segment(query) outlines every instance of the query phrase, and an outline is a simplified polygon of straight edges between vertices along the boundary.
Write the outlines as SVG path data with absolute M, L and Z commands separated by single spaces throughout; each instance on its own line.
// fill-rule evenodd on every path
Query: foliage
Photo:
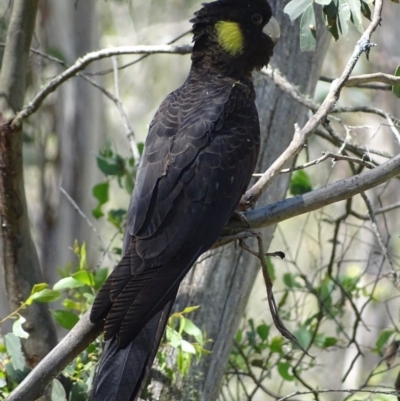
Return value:
M 2 323 L 9 319 L 13 319 L 12 333 L 8 333 L 4 338 L 4 343 L 0 345 L 0 366 L 5 366 L 0 373 L 0 397 L 6 397 L 26 376 L 31 370 L 26 366 L 20 340 L 30 335 L 23 329 L 24 317 L 19 313 L 35 302 L 52 303 L 61 302 L 62 308 L 50 310 L 58 325 L 67 330 L 71 330 L 92 304 L 96 294 L 107 278 L 109 269 L 105 267 L 93 269 L 87 262 L 86 246 L 75 241 L 73 248 L 76 258 L 75 262 L 70 262 L 62 269 L 57 269 L 61 279 L 50 288 L 46 282 L 34 285 L 28 298 L 18 309 L 0 321 Z M 177 380 L 177 375 L 185 377 L 194 363 L 198 363 L 203 355 L 210 353 L 204 348 L 209 342 L 205 335 L 187 315 L 199 308 L 197 307 L 186 307 L 183 311 L 172 314 L 169 320 L 164 341 L 156 356 L 161 370 L 172 380 Z M 110 182 L 114 180 L 130 194 L 136 170 L 133 158 L 125 158 L 113 150 L 108 142 L 97 156 L 98 166 L 105 175 L 107 180 L 93 187 L 93 195 L 100 202 L 92 213 L 97 219 L 107 216 L 107 220 L 116 228 L 118 233 L 122 233 L 124 229 L 126 211 L 109 209 L 106 216 L 102 211 L 109 201 L 108 192 Z M 65 368 L 60 376 L 53 380 L 51 397 L 52 401 L 63 401 L 67 396 L 69 401 L 82 401 L 87 399 L 101 353 L 102 339 L 97 339 Z M 177 350 L 177 365 L 173 366 L 166 358 L 171 349 Z M 71 381 L 71 388 L 68 394 L 61 382 L 61 376 Z M 121 248 L 114 248 L 114 253 L 121 254 Z M 139 151 L 143 151 L 142 145 Z
M 364 33 L 363 17 L 369 20 L 371 19 L 371 12 L 370 7 L 374 2 L 370 0 L 292 0 L 285 6 L 284 11 L 290 18 L 293 21 L 300 17 L 300 47 L 303 52 L 316 50 L 316 23 L 315 10 L 322 11 L 326 27 L 335 39 L 338 40 L 340 35 L 346 37 L 350 31 L 348 25 L 350 21 L 360 33 Z M 399 1 L 391 0 L 397 3 Z

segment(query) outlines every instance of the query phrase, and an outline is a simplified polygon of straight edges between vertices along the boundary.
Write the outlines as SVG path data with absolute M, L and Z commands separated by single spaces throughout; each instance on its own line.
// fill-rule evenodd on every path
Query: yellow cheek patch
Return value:
M 217 31 L 219 43 L 223 49 L 231 55 L 235 56 L 241 53 L 244 43 L 243 34 L 240 27 L 238 23 L 234 22 L 224 21 L 218 21 L 215 25 Z

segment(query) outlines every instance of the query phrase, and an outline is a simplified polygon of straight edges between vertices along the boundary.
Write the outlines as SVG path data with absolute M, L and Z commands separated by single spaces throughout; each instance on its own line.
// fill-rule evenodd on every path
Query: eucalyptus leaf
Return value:
M 51 397 L 51 401 L 65 401 L 66 397 L 66 393 L 64 388 L 58 379 L 54 379 L 51 384 L 52 384 Z
M 15 370 L 24 370 L 25 366 L 25 360 L 22 351 L 21 345 L 21 341 L 19 337 L 12 333 L 7 333 L 4 338 L 7 349 L 7 353 L 10 355 L 12 364 Z
M 339 29 L 341 33 L 343 36 L 347 36 L 349 30 L 348 23 L 351 17 L 350 7 L 346 0 L 341 0 L 339 1 L 338 10 L 338 21 Z
M 300 48 L 302 52 L 315 51 L 316 45 L 316 25 L 314 9 L 312 2 L 306 9 L 303 14 L 301 18 L 300 25 Z
M 310 0 L 292 0 L 285 6 L 284 11 L 288 15 L 291 20 L 292 21 L 293 21 L 299 17 L 311 4 L 312 6 L 312 1 Z
M 347 0 L 347 2 L 350 8 L 351 13 L 352 21 L 354 25 L 360 33 L 364 32 L 363 22 L 362 22 L 361 1 L 359 0 Z

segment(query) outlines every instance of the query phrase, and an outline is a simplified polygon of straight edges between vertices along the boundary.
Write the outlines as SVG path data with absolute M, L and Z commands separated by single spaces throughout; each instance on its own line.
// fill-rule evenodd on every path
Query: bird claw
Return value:
M 238 220 L 245 224 L 248 228 L 251 228 L 250 224 L 243 212 L 242 212 L 235 210 L 232 215 L 231 218 Z

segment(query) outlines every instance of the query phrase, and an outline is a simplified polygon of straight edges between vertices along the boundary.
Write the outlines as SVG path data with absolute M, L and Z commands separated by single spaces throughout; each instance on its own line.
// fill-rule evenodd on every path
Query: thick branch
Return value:
M 385 163 L 373 169 L 350 178 L 338 181 L 328 186 L 297 197 L 287 199 L 265 207 L 245 212 L 244 215 L 252 228 L 266 227 L 305 213 L 318 209 L 322 207 L 351 197 L 376 186 L 400 174 L 400 154 Z M 68 335 L 40 364 L 37 368 L 33 370 L 14 392 L 8 397 L 7 401 L 15 401 L 19 400 L 32 401 L 43 391 L 49 381 L 54 377 L 97 335 L 101 332 L 101 327 L 91 325 L 87 313 Z M 224 235 L 234 235 L 243 231 L 248 231 L 249 227 L 241 221 L 231 220 L 224 231 Z M 219 241 L 225 241 L 222 236 Z
M 338 181 L 323 188 L 315 190 L 306 194 L 283 200 L 277 203 L 243 213 L 249 225 L 239 220 L 231 220 L 224 231 L 224 235 L 233 235 L 238 232 L 272 225 L 296 216 L 310 212 L 333 203 L 350 198 L 355 195 L 377 186 L 400 174 L 400 154 L 381 165 L 375 168 L 358 175 L 342 180 Z

